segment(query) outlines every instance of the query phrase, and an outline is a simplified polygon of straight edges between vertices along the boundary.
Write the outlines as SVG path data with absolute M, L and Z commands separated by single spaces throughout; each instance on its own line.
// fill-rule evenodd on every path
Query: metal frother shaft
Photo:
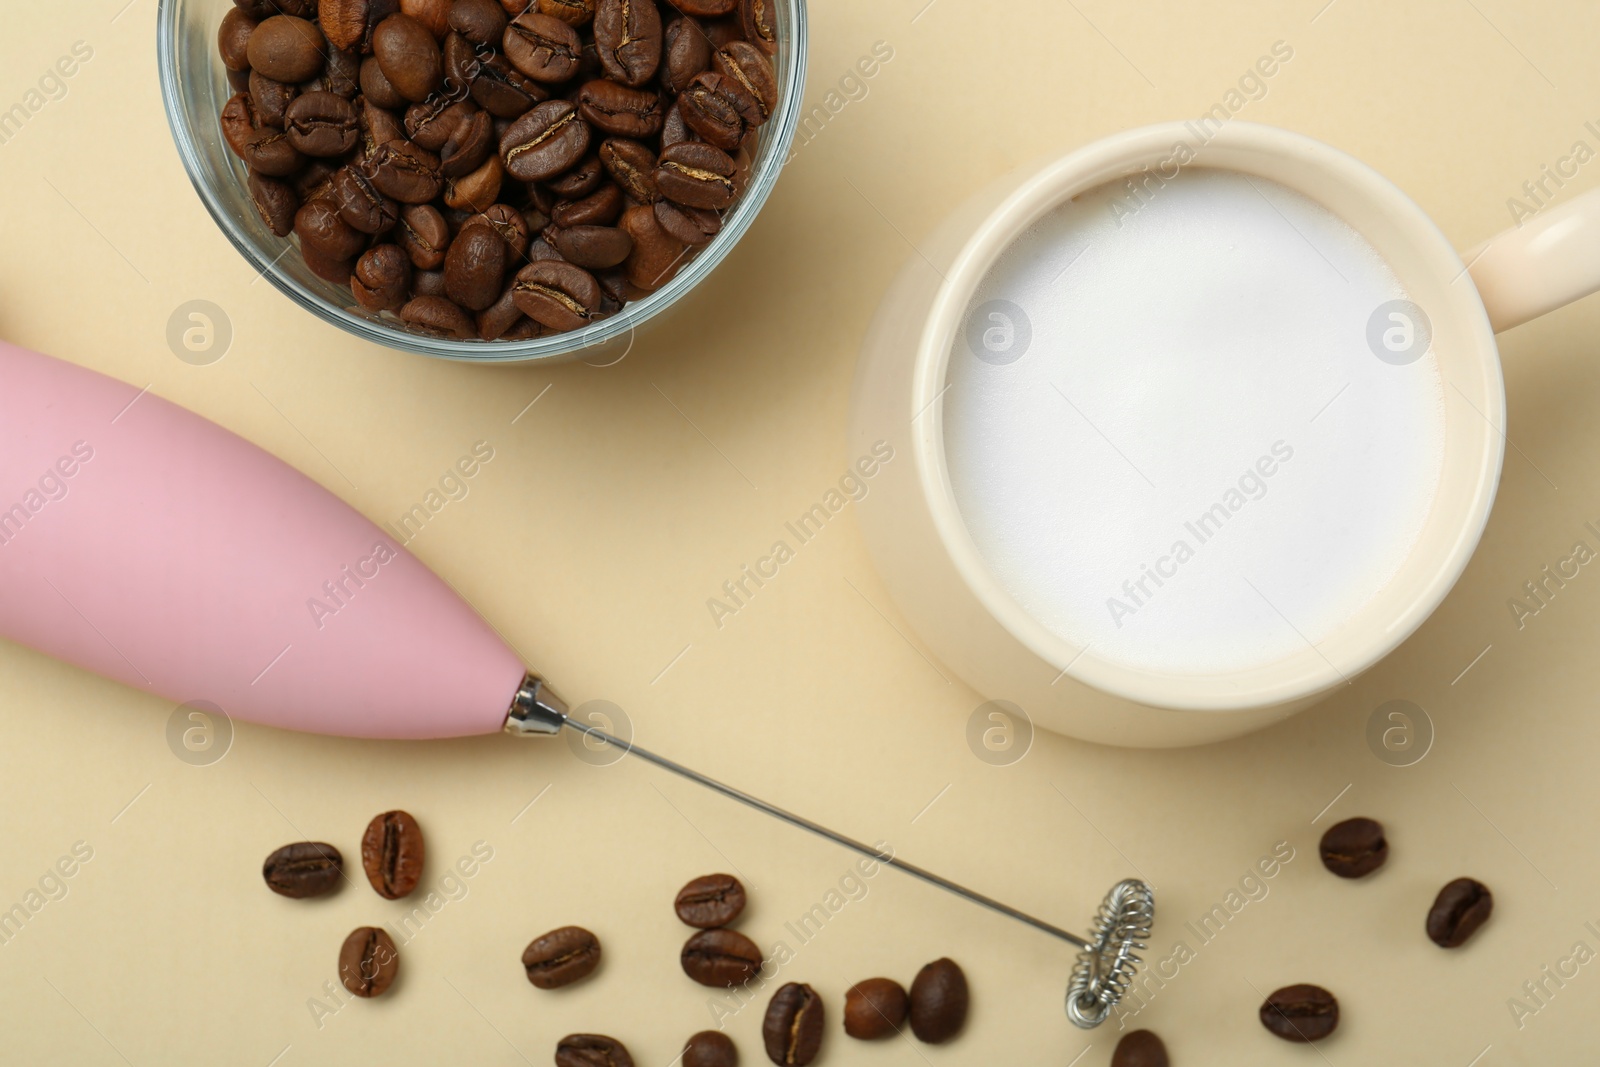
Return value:
M 967 900 L 1078 947 L 1080 951 L 1067 995 L 1067 1015 L 1078 1027 L 1091 1028 L 1103 1021 L 1128 989 L 1140 960 L 1133 950 L 1145 950 L 1154 916 L 1153 894 L 1144 882 L 1132 879 L 1121 882 L 1106 896 L 1095 918 L 1090 939 L 1081 937 L 749 794 L 605 732 L 572 719 L 565 704 L 538 675 L 529 672 L 508 713 L 505 731 L 518 736 L 553 736 L 566 727 L 578 731 L 746 805 L 920 879 Z

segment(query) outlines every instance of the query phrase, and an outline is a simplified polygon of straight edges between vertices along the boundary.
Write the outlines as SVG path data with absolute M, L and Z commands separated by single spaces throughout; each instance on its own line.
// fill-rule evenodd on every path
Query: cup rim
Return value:
M 355 336 L 387 348 L 461 362 L 495 364 L 562 361 L 580 357 L 586 351 L 625 337 L 631 346 L 633 333 L 685 297 L 718 267 L 754 223 L 793 152 L 793 141 L 801 123 L 809 49 L 806 0 L 778 0 L 780 36 L 778 81 L 783 93 L 779 108 L 763 129 L 762 144 L 744 193 L 715 238 L 697 252 L 666 285 L 588 328 L 525 341 L 467 341 L 407 332 L 390 323 L 374 320 L 333 304 L 278 267 L 278 258 L 265 257 L 238 227 L 213 186 L 188 120 L 183 79 L 178 77 L 178 22 L 184 5 L 198 0 L 157 0 L 157 59 L 163 105 L 171 135 L 185 172 L 214 223 L 248 264 L 298 307 Z
M 1471 283 L 1444 285 L 1448 306 L 1429 305 L 1430 317 L 1453 316 L 1467 341 L 1463 354 L 1471 373 L 1465 384 L 1480 399 L 1482 431 L 1446 430 L 1446 455 L 1459 450 L 1470 465 L 1471 484 L 1445 551 L 1424 560 L 1416 547 L 1373 601 L 1408 575 L 1419 588 L 1383 627 L 1357 632 L 1363 608 L 1320 643 L 1262 666 L 1210 674 L 1153 671 L 1108 660 L 1044 627 L 1006 591 L 973 540 L 955 498 L 944 448 L 942 401 L 952 347 L 974 292 L 998 257 L 1040 217 L 1069 198 L 1170 158 L 1177 143 L 1194 146 L 1193 124 L 1175 120 L 1114 134 L 1059 158 L 1028 179 L 985 218 L 950 263 L 917 343 L 910 410 L 927 412 L 910 438 L 917 474 L 940 544 L 970 592 L 1008 633 L 1063 676 L 1144 706 L 1185 711 L 1231 712 L 1291 704 L 1346 683 L 1396 648 L 1437 608 L 1466 567 L 1487 522 L 1504 455 L 1505 398 L 1497 347 L 1484 307 Z M 1398 187 L 1360 160 L 1312 138 L 1275 127 L 1234 120 L 1204 139 L 1190 166 L 1250 172 L 1240 161 L 1269 160 L 1317 172 L 1371 204 L 1420 258 L 1430 276 L 1458 281 L 1468 276 L 1458 253 L 1430 217 Z M 1338 655 L 1330 659 L 1319 647 L 1338 644 Z

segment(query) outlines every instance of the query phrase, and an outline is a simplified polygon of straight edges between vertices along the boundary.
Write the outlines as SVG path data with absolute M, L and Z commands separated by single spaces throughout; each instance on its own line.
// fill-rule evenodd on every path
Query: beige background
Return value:
M 1327 139 L 1392 176 L 1464 247 L 1510 223 L 1505 201 L 1600 119 L 1599 9 L 1568 0 L 1335 0 L 1126 3 L 815 2 L 809 99 L 815 103 L 881 40 L 895 57 L 792 163 L 756 228 L 709 283 L 619 365 L 484 369 L 420 360 L 356 342 L 294 309 L 226 246 L 181 174 L 158 101 L 153 0 L 10 4 L 0 51 L 0 107 L 8 107 L 80 39 L 95 56 L 0 152 L 8 256 L 0 257 L 0 336 L 96 368 L 194 408 L 286 459 L 380 522 L 410 507 L 476 439 L 492 441 L 497 458 L 413 545 L 572 697 L 624 706 L 645 743 L 1066 925 L 1081 926 L 1107 885 L 1140 872 L 1159 888 L 1158 957 L 1182 940 L 1196 953 L 1136 1019 L 1165 1035 L 1177 1064 L 1572 1064 L 1593 1047 L 1600 964 L 1588 964 L 1519 1029 L 1506 1002 L 1581 940 L 1600 951 L 1594 823 L 1600 579 L 1585 573 L 1519 632 L 1505 602 L 1600 518 L 1598 303 L 1574 306 L 1503 339 L 1514 443 L 1482 551 L 1436 617 L 1389 661 L 1319 707 L 1267 732 L 1202 751 L 1116 752 L 1045 735 L 1011 768 L 981 764 L 963 738 L 979 696 L 930 668 L 876 580 L 852 519 L 833 524 L 739 615 L 715 629 L 704 602 L 844 472 L 844 430 L 856 348 L 877 298 L 916 240 L 969 192 L 1021 161 L 1144 122 L 1201 114 L 1280 38 L 1296 55 L 1244 115 Z M 586 767 L 560 743 L 359 744 L 243 726 L 221 763 L 189 767 L 167 750 L 168 706 L 13 647 L 2 648 L 0 905 L 10 906 L 79 840 L 94 856 L 0 953 L 6 1062 L 97 1064 L 547 1063 L 562 1033 L 598 1029 L 626 1040 L 640 1065 L 667 1067 L 688 1034 L 711 1023 L 707 993 L 679 974 L 671 895 L 689 875 L 734 867 L 752 886 L 746 933 L 799 950 L 782 975 L 823 991 L 834 1018 L 849 982 L 882 973 L 908 981 L 922 962 L 947 953 L 964 963 L 975 989 L 970 1028 L 953 1046 L 858 1045 L 831 1027 L 825 1064 L 1107 1063 L 1115 1033 L 1072 1030 L 1059 1004 L 1071 955 L 1048 939 L 888 872 L 802 948 L 785 929 L 846 874 L 851 857 L 638 764 Z M 261 887 L 260 859 L 281 842 L 312 836 L 354 853 L 367 818 L 393 805 L 414 811 L 429 832 L 431 886 L 480 839 L 494 856 L 403 950 L 404 979 L 387 999 L 344 1007 L 317 1027 L 312 1010 L 346 931 L 405 913 L 358 884 L 323 902 L 290 902 Z M 608 959 L 597 979 L 559 994 L 532 990 L 517 961 L 530 936 L 572 921 L 601 933 Z M 1313 980 L 1340 994 L 1346 1023 L 1315 1051 L 1271 1039 L 1254 1019 L 1262 991 Z M 1465 950 L 1446 954 L 1422 938 L 1422 916 L 1440 883 L 1468 872 L 1495 888 L 1495 919 Z M 1332 879 L 1314 857 L 1322 827 L 1359 812 L 1386 820 L 1394 847 L 1388 869 L 1361 885 Z M 1428 757 L 1403 770 L 1380 763 L 1364 742 L 1368 715 L 1390 698 L 1416 701 L 1438 729 Z M 164 338 L 169 314 L 197 297 L 224 307 L 236 335 L 226 359 L 202 368 L 175 359 Z M 1209 945 L 1184 930 L 1280 840 L 1297 856 Z M 761 1062 L 758 1005 L 728 1023 L 748 1063 Z M 1561 196 L 1596 184 L 1591 166 Z

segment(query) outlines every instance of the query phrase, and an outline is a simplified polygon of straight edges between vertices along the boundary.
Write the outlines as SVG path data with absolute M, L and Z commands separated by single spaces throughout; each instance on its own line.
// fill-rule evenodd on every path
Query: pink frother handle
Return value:
M 518 658 L 452 590 L 386 533 L 316 483 L 245 440 L 167 401 L 91 371 L 0 342 L 0 636 L 176 702 L 209 701 L 238 719 L 302 731 L 361 737 L 422 739 L 500 731 L 525 671 Z

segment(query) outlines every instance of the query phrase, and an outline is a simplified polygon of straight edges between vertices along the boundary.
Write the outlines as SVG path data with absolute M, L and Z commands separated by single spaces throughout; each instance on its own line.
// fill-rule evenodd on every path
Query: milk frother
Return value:
M 583 723 L 447 584 L 369 520 L 302 474 L 234 434 L 149 392 L 69 363 L 0 342 L 0 636 L 176 702 L 207 700 L 237 719 L 301 731 L 373 739 L 429 739 L 506 732 L 519 736 L 550 736 L 570 728 L 1080 948 L 1065 1000 L 1071 1022 L 1086 1029 L 1100 1024 L 1128 989 L 1155 917 L 1152 890 L 1134 878 L 1117 883 L 1102 902 L 1085 937 L 1073 934 Z

